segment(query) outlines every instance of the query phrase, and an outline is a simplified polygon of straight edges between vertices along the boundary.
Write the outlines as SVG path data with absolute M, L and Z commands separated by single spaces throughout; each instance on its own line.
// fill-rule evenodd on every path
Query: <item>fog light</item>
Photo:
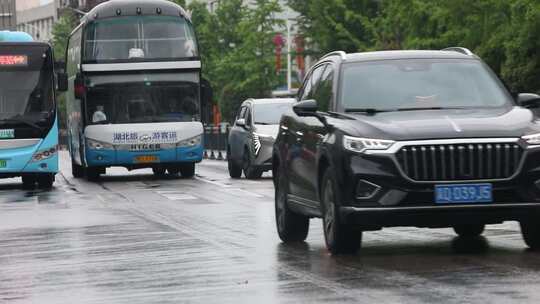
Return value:
M 356 187 L 356 198 L 359 199 L 368 199 L 372 198 L 378 193 L 381 188 L 381 187 L 373 183 L 369 182 L 365 180 L 359 180 Z

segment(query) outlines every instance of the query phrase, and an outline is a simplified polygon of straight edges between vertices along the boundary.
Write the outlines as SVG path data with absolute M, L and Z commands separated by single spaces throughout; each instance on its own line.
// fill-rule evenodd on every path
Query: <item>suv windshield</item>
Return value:
M 51 50 L 47 47 L 42 47 L 2 46 L 0 49 L 0 121 L 12 123 L 19 121 L 39 122 L 50 117 L 54 109 L 53 80 L 53 70 L 51 56 Z
M 195 35 L 191 24 L 185 18 L 166 16 L 127 16 L 125 17 L 116 17 L 95 21 L 87 26 L 84 55 L 84 61 L 90 63 L 128 61 L 181 59 L 197 57 L 198 53 Z
M 268 125 L 273 124 L 279 124 L 282 114 L 286 112 L 291 106 L 289 103 L 269 103 L 267 104 L 254 104 L 253 108 L 253 112 L 254 124 L 264 124 Z
M 511 99 L 502 85 L 484 64 L 476 60 L 436 59 L 409 59 L 405 60 L 390 60 L 348 64 L 344 67 L 341 100 L 344 110 L 369 109 L 377 111 L 407 109 L 446 108 L 501 107 L 511 105 Z

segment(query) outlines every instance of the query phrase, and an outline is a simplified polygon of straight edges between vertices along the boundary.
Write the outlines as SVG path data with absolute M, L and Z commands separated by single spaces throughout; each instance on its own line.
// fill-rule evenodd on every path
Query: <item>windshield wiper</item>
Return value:
M 394 111 L 414 111 L 433 110 L 448 110 L 463 109 L 467 109 L 464 107 L 416 107 L 417 108 L 413 107 L 409 108 L 399 108 Z
M 0 120 L 0 124 L 14 124 L 21 123 L 39 130 L 41 131 L 43 128 L 37 124 L 29 120 L 25 119 L 21 116 L 13 116 L 15 117 Z
M 413 107 L 409 108 L 404 108 L 386 109 L 364 108 L 358 108 L 346 109 L 345 112 L 348 113 L 362 113 L 373 114 L 387 112 L 411 111 L 437 110 L 459 109 L 467 109 L 464 107 Z
M 366 108 L 352 108 L 350 109 L 346 109 L 345 112 L 348 113 L 362 113 L 373 114 L 385 112 L 396 111 L 394 110 L 384 109 Z

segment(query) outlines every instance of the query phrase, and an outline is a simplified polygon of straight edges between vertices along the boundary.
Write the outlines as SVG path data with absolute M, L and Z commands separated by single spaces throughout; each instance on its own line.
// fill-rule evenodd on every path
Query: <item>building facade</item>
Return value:
M 92 8 L 105 0 L 0 0 L 1 1 L 12 1 L 16 2 L 17 30 L 26 32 L 33 36 L 36 41 L 52 41 L 52 29 L 54 24 L 66 10 L 74 10 L 78 15 Z
M 12 30 L 10 31 L 16 30 L 17 19 L 16 16 L 16 5 L 15 0 L 0 0 L 0 30 Z

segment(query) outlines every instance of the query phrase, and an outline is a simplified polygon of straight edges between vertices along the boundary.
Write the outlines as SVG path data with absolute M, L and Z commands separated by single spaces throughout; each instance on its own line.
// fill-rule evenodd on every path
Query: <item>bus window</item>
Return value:
M 0 119 L 11 119 L 23 117 L 28 120 L 38 122 L 45 118 L 49 118 L 54 109 L 53 86 L 53 77 L 50 51 L 46 51 L 41 48 L 36 48 L 24 50 L 7 46 L 0 48 L 0 58 L 13 57 L 13 53 L 30 58 L 25 65 L 10 65 L 10 60 L 1 60 L 0 79 L 0 84 L 9 84 L 0 87 Z
M 199 89 L 197 83 L 181 82 L 162 82 L 149 85 L 144 83 L 132 83 L 120 85 L 100 85 L 93 88 L 88 92 L 87 97 L 88 121 L 92 124 L 101 124 L 106 121 L 96 118 L 104 116 L 100 113 L 100 109 L 107 118 L 106 123 L 114 124 L 139 123 L 166 122 L 179 122 L 200 121 Z
M 108 62 L 112 61 L 153 60 L 173 59 L 197 57 L 198 53 L 193 29 L 190 23 L 183 18 L 167 16 L 124 16 L 94 21 L 86 28 L 86 41 L 84 53 L 85 63 L 91 63 Z

